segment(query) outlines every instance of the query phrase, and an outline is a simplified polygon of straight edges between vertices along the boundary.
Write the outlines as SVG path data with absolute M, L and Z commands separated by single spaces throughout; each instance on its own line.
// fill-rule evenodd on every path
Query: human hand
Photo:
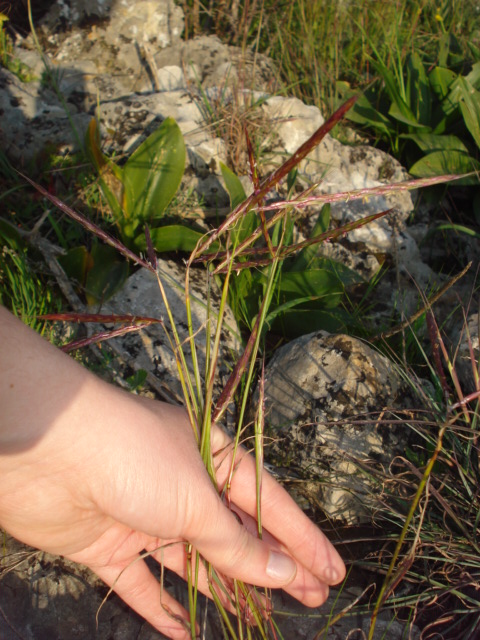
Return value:
M 155 628 L 172 638 L 190 638 L 183 622 L 189 615 L 161 586 L 142 560 L 134 562 L 144 550 L 186 579 L 186 540 L 223 575 L 255 585 L 283 589 L 308 606 L 317 606 L 327 598 L 328 585 L 342 581 L 345 567 L 334 548 L 273 478 L 264 472 L 262 496 L 263 541 L 247 530 L 256 513 L 255 462 L 241 450 L 230 490 L 231 505 L 247 526 L 243 526 L 222 502 L 203 466 L 191 427 L 183 409 L 128 394 L 96 378 L 0 309 L 0 402 L 4 412 L 0 433 L 0 524 L 14 536 L 31 545 L 87 565 Z M 220 487 L 226 482 L 230 465 L 227 436 L 215 427 L 212 437 L 213 452 L 221 452 L 217 478 Z M 201 574 L 199 587 L 208 594 L 206 575 Z

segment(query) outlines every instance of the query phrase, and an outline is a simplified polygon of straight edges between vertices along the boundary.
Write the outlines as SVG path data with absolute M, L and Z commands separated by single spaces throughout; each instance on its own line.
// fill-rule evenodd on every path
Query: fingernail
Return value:
M 323 581 L 327 584 L 332 585 L 336 584 L 339 580 L 340 579 L 340 575 L 338 571 L 334 568 L 332 567 L 325 567 L 322 573 L 322 577 Z
M 269 558 L 266 570 L 267 575 L 280 583 L 285 584 L 291 582 L 295 576 L 297 568 L 296 564 L 292 558 L 282 553 L 271 550 L 269 556 Z

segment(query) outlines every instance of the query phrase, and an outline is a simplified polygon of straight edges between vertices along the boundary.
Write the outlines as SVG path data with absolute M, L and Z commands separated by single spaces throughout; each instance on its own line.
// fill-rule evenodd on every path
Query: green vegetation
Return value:
M 204 3 L 189 0 L 186 25 L 189 37 L 206 29 L 239 46 L 250 46 L 275 58 L 287 92 L 319 106 L 325 114 L 346 97 L 357 94 L 360 100 L 346 116 L 363 137 L 396 156 L 415 176 L 429 176 L 450 171 L 464 173 L 478 170 L 480 106 L 478 77 L 480 60 L 480 6 L 471 0 L 442 2 L 397 0 L 387 3 L 374 0 L 342 2 L 277 1 Z M 376 512 L 372 538 L 359 539 L 356 533 L 337 531 L 338 540 L 351 538 L 365 545 L 370 554 L 360 558 L 354 544 L 353 565 L 368 570 L 369 584 L 376 586 L 376 603 L 358 602 L 354 609 L 373 616 L 368 639 L 374 638 L 377 611 L 387 608 L 395 617 L 418 624 L 426 637 L 468 640 L 478 635 L 480 624 L 478 521 L 479 394 L 478 358 L 471 354 L 471 390 L 461 389 L 455 361 L 443 343 L 443 334 L 429 310 L 383 346 L 396 363 L 396 353 L 411 354 L 411 363 L 401 360 L 397 364 L 418 394 L 417 410 L 392 417 L 418 436 L 420 445 L 378 476 L 378 491 L 385 507 Z M 478 238 L 480 191 L 475 174 L 449 189 L 450 198 L 466 204 L 458 219 L 438 220 L 439 233 L 465 233 Z M 414 366 L 433 381 L 433 393 L 428 393 Z M 440 214 L 446 188 L 431 193 Z M 315 637 L 321 638 L 338 614 L 326 613 L 326 625 Z M 245 308 L 249 298 L 239 294 L 238 298 Z M 383 546 L 378 549 L 379 535 Z M 352 612 L 339 612 L 338 617 Z
M 265 329 L 290 338 L 321 329 L 332 331 L 346 330 L 350 319 L 340 306 L 346 288 L 363 281 L 359 275 L 339 262 L 318 256 L 317 243 L 326 240 L 330 226 L 330 204 L 325 204 L 321 211 L 304 248 L 299 250 L 294 257 L 286 258 L 279 265 L 273 288 L 270 309 L 265 319 Z M 237 320 L 251 331 L 265 296 L 268 282 L 267 275 L 269 267 L 262 267 L 259 260 L 257 269 L 242 269 L 236 274 L 232 274 L 228 300 Z M 281 224 L 274 227 L 271 239 L 268 233 L 263 234 L 271 252 L 279 243 L 281 234 L 283 246 L 292 248 L 292 255 L 296 248 L 293 240 L 295 223 L 291 213 L 287 213 Z M 258 225 L 258 215 L 254 209 L 242 217 L 232 231 L 232 240 L 235 248 L 247 241 Z M 229 193 L 232 211 L 247 198 L 240 180 L 227 167 L 222 165 L 222 174 Z
M 256 156 L 248 140 L 243 146 L 242 121 L 252 116 L 237 112 L 232 141 L 242 145 L 229 152 L 230 168 L 221 167 L 232 209 L 205 235 L 192 226 L 170 224 L 169 207 L 179 194 L 185 161 L 184 141 L 176 123 L 168 118 L 121 166 L 103 154 L 95 121 L 90 126 L 85 146 L 97 176 L 70 168 L 61 197 L 38 185 L 39 192 L 66 215 L 80 222 L 90 234 L 34 204 L 21 221 L 31 230 L 31 218 L 47 215 L 49 236 L 67 251 L 60 261 L 70 278 L 81 285 L 89 302 L 101 302 L 119 288 L 129 272 L 127 260 L 156 274 L 168 314 L 168 331 L 192 426 L 201 425 L 198 442 L 206 467 L 216 484 L 209 438 L 212 421 L 220 421 L 233 400 L 238 406 L 236 445 L 244 438 L 248 402 L 259 371 L 259 360 L 268 356 L 270 343 L 321 328 L 367 335 L 370 328 L 351 289 L 360 281 L 356 273 L 318 255 L 318 245 L 350 230 L 353 226 L 331 229 L 328 196 L 317 199 L 319 218 L 305 241 L 295 236 L 295 217 L 291 202 L 298 159 L 286 162 L 262 182 L 255 173 Z M 480 125 L 480 15 L 476 1 L 420 0 L 318 2 L 275 0 L 204 2 L 185 0 L 187 36 L 209 29 L 234 44 L 253 47 L 276 58 L 287 91 L 331 114 L 341 97 L 364 92 L 346 117 L 374 142 L 398 156 L 414 174 L 433 184 L 435 174 L 479 169 Z M 377 589 L 377 603 L 357 605 L 374 614 L 370 635 L 373 639 L 376 612 L 383 607 L 447 638 L 472 639 L 480 627 L 480 552 L 476 532 L 480 511 L 478 483 L 479 392 L 463 390 L 432 313 L 428 310 L 402 337 L 405 353 L 415 353 L 415 362 L 395 362 L 418 392 L 419 408 L 395 418 L 418 435 L 422 444 L 377 478 L 385 508 L 375 514 L 373 550 L 369 557 L 355 559 L 356 566 L 367 568 Z M 1 222 L 0 300 L 27 320 L 52 310 L 56 303 L 44 279 L 34 274 L 23 235 Z M 194 372 L 190 372 L 156 265 L 155 251 L 189 253 L 185 292 Z M 257 592 L 238 582 L 232 604 L 240 616 L 234 624 L 217 597 L 223 581 L 210 566 L 212 594 L 224 622 L 226 638 L 277 637 Z M 195 360 L 196 335 L 191 318 L 189 268 L 197 262 L 205 266 L 205 285 L 210 301 L 213 278 L 220 287 L 220 313 L 215 326 L 211 309 L 204 332 L 210 355 L 204 372 Z M 227 301 L 243 327 L 244 351 L 219 398 L 212 394 Z M 263 419 L 261 401 L 252 432 L 259 469 L 263 453 Z M 269 190 L 284 178 L 288 183 L 286 198 L 270 209 L 266 201 Z M 329 120 L 326 128 L 305 144 L 307 154 L 329 129 L 336 132 L 346 108 Z M 433 393 L 427 393 L 415 370 L 419 354 L 433 384 Z M 228 131 L 228 114 L 205 103 L 211 121 Z M 243 162 L 252 175 L 254 193 L 248 198 L 238 177 Z M 20 190 L 17 176 L 4 171 L 3 194 Z M 188 584 L 193 624 L 197 594 L 192 575 Z M 258 627 L 248 626 L 240 601 L 246 602 Z M 472 387 L 479 390 L 478 364 L 472 356 Z M 466 177 L 461 188 L 478 189 L 475 176 Z M 145 383 L 142 372 L 128 381 L 134 389 Z M 71 320 L 98 321 L 98 316 L 71 314 Z M 427 328 L 431 345 L 421 342 L 416 333 Z M 297 207 L 305 194 L 295 194 Z M 384 536 L 378 550 L 378 531 Z M 122 242 L 112 237 L 114 227 Z M 478 234 L 466 226 L 464 233 Z M 434 360 L 427 349 L 439 354 Z
M 389 70 L 404 65 L 407 55 L 415 50 L 427 67 L 436 64 L 443 65 L 444 51 L 448 50 L 449 60 L 460 73 L 473 61 L 478 60 L 480 49 L 480 13 L 476 0 L 393 0 L 387 3 L 380 0 L 344 0 L 340 2 L 297 0 L 269 0 L 208 2 L 202 3 L 197 0 L 185 0 L 182 4 L 187 10 L 187 37 L 199 34 L 202 29 L 215 32 L 219 37 L 239 46 L 252 46 L 275 60 L 290 95 L 294 94 L 308 103 L 315 104 L 326 112 L 331 112 L 337 103 L 338 97 L 336 82 L 340 80 L 348 82 L 355 88 L 364 88 L 377 78 L 377 72 L 371 62 L 376 52 Z
M 34 79 L 34 76 L 28 66 L 21 62 L 15 55 L 13 49 L 13 44 L 11 39 L 5 28 L 5 24 L 8 20 L 8 17 L 4 14 L 0 12 L 0 65 L 7 69 L 17 76 L 22 82 L 28 82 Z
M 377 83 L 363 94 L 350 115 L 351 121 L 361 125 L 371 131 L 391 149 L 413 176 L 421 177 L 451 173 L 469 173 L 479 171 L 480 125 L 480 62 L 475 63 L 470 71 L 465 77 L 446 67 L 436 66 L 428 72 L 417 52 L 407 56 L 404 68 L 390 70 L 381 60 L 372 62 L 381 78 L 381 83 Z M 462 180 L 462 184 L 479 185 L 476 174 Z M 352 93 L 344 83 L 341 88 L 346 96 Z
M 40 315 L 53 312 L 59 309 L 59 301 L 55 299 L 54 293 L 46 277 L 37 272 L 26 243 L 16 229 L 6 221 L 0 219 L 0 303 L 11 310 L 27 324 L 40 333 L 44 333 L 46 326 L 45 322 L 38 319 Z
M 261 182 L 254 178 L 256 189 L 246 198 L 239 180 L 228 168 L 222 168 L 232 201 L 232 210 L 221 224 L 203 237 L 191 253 L 187 265 L 184 291 L 189 333 L 188 346 L 181 342 L 163 285 L 161 268 L 157 266 L 153 244 L 147 240 L 148 260 L 136 255 L 129 248 L 39 186 L 32 183 L 43 196 L 122 256 L 144 267 L 156 275 L 168 320 L 165 326 L 175 359 L 183 391 L 184 400 L 205 466 L 216 487 L 216 475 L 210 440 L 211 425 L 222 420 L 229 405 L 236 399 L 238 410 L 234 447 L 238 446 L 245 436 L 248 404 L 258 372 L 258 359 L 266 354 L 265 341 L 268 330 L 280 315 L 280 311 L 315 302 L 317 297 L 323 297 L 324 308 L 335 307 L 346 283 L 357 278 L 339 265 L 327 264 L 316 255 L 316 246 L 366 224 L 388 212 L 365 217 L 332 230 L 328 228 L 328 207 L 324 207 L 320 221 L 307 241 L 294 241 L 292 233 L 291 203 L 287 200 L 277 203 L 274 214 L 267 218 L 265 199 L 272 187 L 288 176 L 292 185 L 296 167 L 353 106 L 355 99 L 351 99 L 336 112 L 305 142 L 297 152 Z M 257 637 L 265 639 L 279 637 L 272 630 L 270 618 L 265 610 L 262 595 L 252 588 L 236 581 L 231 606 L 237 611 L 238 620 L 233 624 L 218 596 L 225 589 L 222 579 L 213 566 L 209 566 L 211 594 L 225 627 L 225 638 Z M 219 397 L 213 396 L 226 303 L 245 295 L 252 288 L 257 306 L 253 315 L 249 299 L 245 303 L 250 325 L 244 349 Z M 206 326 L 195 327 L 191 310 L 190 267 L 195 263 L 205 264 L 205 285 L 208 293 Z M 264 418 L 261 401 L 256 415 L 253 439 L 257 457 L 258 493 L 263 452 Z M 104 320 L 123 324 L 125 330 L 139 329 L 161 319 L 108 315 Z M 190 574 L 188 582 L 192 635 L 195 627 L 197 593 L 195 576 Z M 209 350 L 205 372 L 201 371 L 195 355 L 202 331 Z M 220 282 L 220 310 L 214 319 L 210 304 L 213 296 L 211 277 L 217 277 Z M 98 322 L 102 318 L 97 314 L 61 314 L 60 319 Z M 318 201 L 336 200 L 336 194 L 318 196 Z M 311 197 L 308 190 L 296 198 L 296 206 L 301 206 L 302 195 Z M 187 348 L 192 355 L 193 373 L 189 370 Z M 249 283 L 242 289 L 241 274 L 246 274 Z M 353 192 L 342 196 L 346 200 L 360 195 Z M 362 192 L 363 196 L 376 191 L 376 187 Z M 393 185 L 384 188 L 389 192 L 399 188 Z M 245 619 L 255 620 L 256 627 L 251 626 Z M 82 344 L 94 343 L 97 338 L 93 337 Z M 318 296 L 318 287 L 323 287 L 323 296 Z M 197 557 L 192 565 L 197 566 L 202 558 Z M 223 491 L 228 500 L 228 485 Z M 308 313 L 315 315 L 315 309 L 308 309 Z M 233 460 L 230 474 L 235 473 Z M 333 276 L 326 268 L 334 268 Z M 410 188 L 419 186 L 413 181 Z M 251 167 L 256 164 L 251 156 Z

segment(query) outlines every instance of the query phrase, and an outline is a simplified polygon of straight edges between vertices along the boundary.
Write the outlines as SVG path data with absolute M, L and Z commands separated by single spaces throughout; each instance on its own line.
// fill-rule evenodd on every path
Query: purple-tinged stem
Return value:
M 155 273 L 155 269 L 146 261 L 139 257 L 124 245 L 117 239 L 107 233 L 95 224 L 79 213 L 74 210 L 63 202 L 58 198 L 50 193 L 40 185 L 35 182 L 23 174 L 19 172 L 19 175 L 32 185 L 35 189 L 51 202 L 56 207 L 83 226 L 86 230 L 92 233 L 105 243 L 113 247 L 127 259 Z

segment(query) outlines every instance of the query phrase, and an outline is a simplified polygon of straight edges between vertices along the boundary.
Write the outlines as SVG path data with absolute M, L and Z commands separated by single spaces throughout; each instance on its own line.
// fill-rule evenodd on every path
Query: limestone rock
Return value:
M 378 271 L 380 264 L 376 258 L 380 256 L 388 257 L 399 269 L 408 265 L 408 272 L 422 286 L 432 279 L 432 271 L 422 263 L 418 249 L 405 224 L 413 209 L 412 199 L 409 192 L 397 192 L 384 196 L 378 196 L 331 204 L 331 215 L 338 225 L 357 220 L 362 217 L 390 209 L 394 209 L 394 215 L 373 222 L 348 233 L 345 244 L 350 252 L 357 253 L 366 249 L 372 257 L 364 265 L 364 270 L 370 278 Z M 323 140 L 299 166 L 300 174 L 306 185 L 318 184 L 314 192 L 319 194 L 343 192 L 379 186 L 408 179 L 408 174 L 395 159 L 380 150 L 365 146 L 349 147 L 327 135 Z M 279 143 L 273 151 L 272 165 L 278 164 L 281 158 L 293 153 L 323 124 L 324 119 L 317 107 L 305 105 L 296 98 L 271 97 L 264 103 L 263 108 L 276 133 Z M 341 261 L 348 265 L 356 261 L 353 257 Z M 313 216 L 310 225 L 314 223 Z
M 122 40 L 153 43 L 162 48 L 166 47 L 179 40 L 183 31 L 183 10 L 172 0 L 138 0 L 133 3 L 116 2 L 115 9 L 110 12 L 110 22 L 106 34 L 107 43 L 117 46 Z
M 42 21 L 44 25 L 53 30 L 61 23 L 70 27 L 77 25 L 90 18 L 105 19 L 109 20 L 106 37 L 107 42 L 116 45 L 123 40 L 131 40 L 155 42 L 164 48 L 180 38 L 183 30 L 183 10 L 171 0 L 138 0 L 132 3 L 115 0 L 57 0 Z
M 2 116 L 0 135 L 3 150 L 16 166 L 30 166 L 35 157 L 40 159 L 43 153 L 55 153 L 59 154 L 77 147 L 76 134 L 82 141 L 90 118 L 87 114 L 78 112 L 71 104 L 70 109 L 70 120 L 60 101 L 49 90 L 44 90 L 40 82 L 21 83 L 15 76 L 5 69 L 0 68 L 0 112 Z M 31 166 L 29 170 L 33 172 L 35 167 Z
M 294 340 L 277 351 L 268 365 L 265 376 L 265 408 L 267 431 L 274 444 L 267 448 L 267 456 L 272 455 L 276 465 L 287 468 L 288 472 L 313 481 L 317 501 L 331 518 L 352 523 L 369 520 L 369 514 L 374 507 L 377 487 L 368 474 L 362 472 L 362 466 L 374 463 L 387 466 L 396 455 L 404 452 L 409 437 L 403 428 L 381 425 L 374 413 L 393 406 L 397 408 L 411 406 L 412 397 L 391 362 L 359 340 L 345 335 L 331 335 L 325 332 L 316 332 Z
M 171 392 L 172 396 L 182 400 L 183 396 L 174 352 L 167 336 L 166 331 L 171 335 L 167 312 L 163 302 L 156 277 L 148 270 L 139 270 L 129 278 L 123 289 L 104 306 L 103 311 L 107 313 L 134 314 L 164 319 L 164 326 L 154 325 L 134 335 L 128 335 L 114 340 L 121 350 L 124 359 L 136 369 L 144 369 L 156 377 L 160 385 Z M 185 278 L 185 270 L 183 266 L 173 262 L 159 259 L 159 272 L 186 357 L 188 366 L 192 372 L 191 353 L 188 340 L 188 328 L 184 294 Z M 195 333 L 196 352 L 201 373 L 205 370 L 207 318 L 207 286 L 205 270 L 192 269 L 190 273 L 193 329 Z M 236 323 L 231 310 L 227 308 L 222 331 L 221 350 L 219 359 L 220 365 L 217 382 L 217 392 L 221 389 L 227 378 L 229 369 L 233 364 L 240 345 Z M 209 331 L 212 338 L 215 333 L 219 306 L 219 294 L 214 282 L 210 282 L 211 308 Z

